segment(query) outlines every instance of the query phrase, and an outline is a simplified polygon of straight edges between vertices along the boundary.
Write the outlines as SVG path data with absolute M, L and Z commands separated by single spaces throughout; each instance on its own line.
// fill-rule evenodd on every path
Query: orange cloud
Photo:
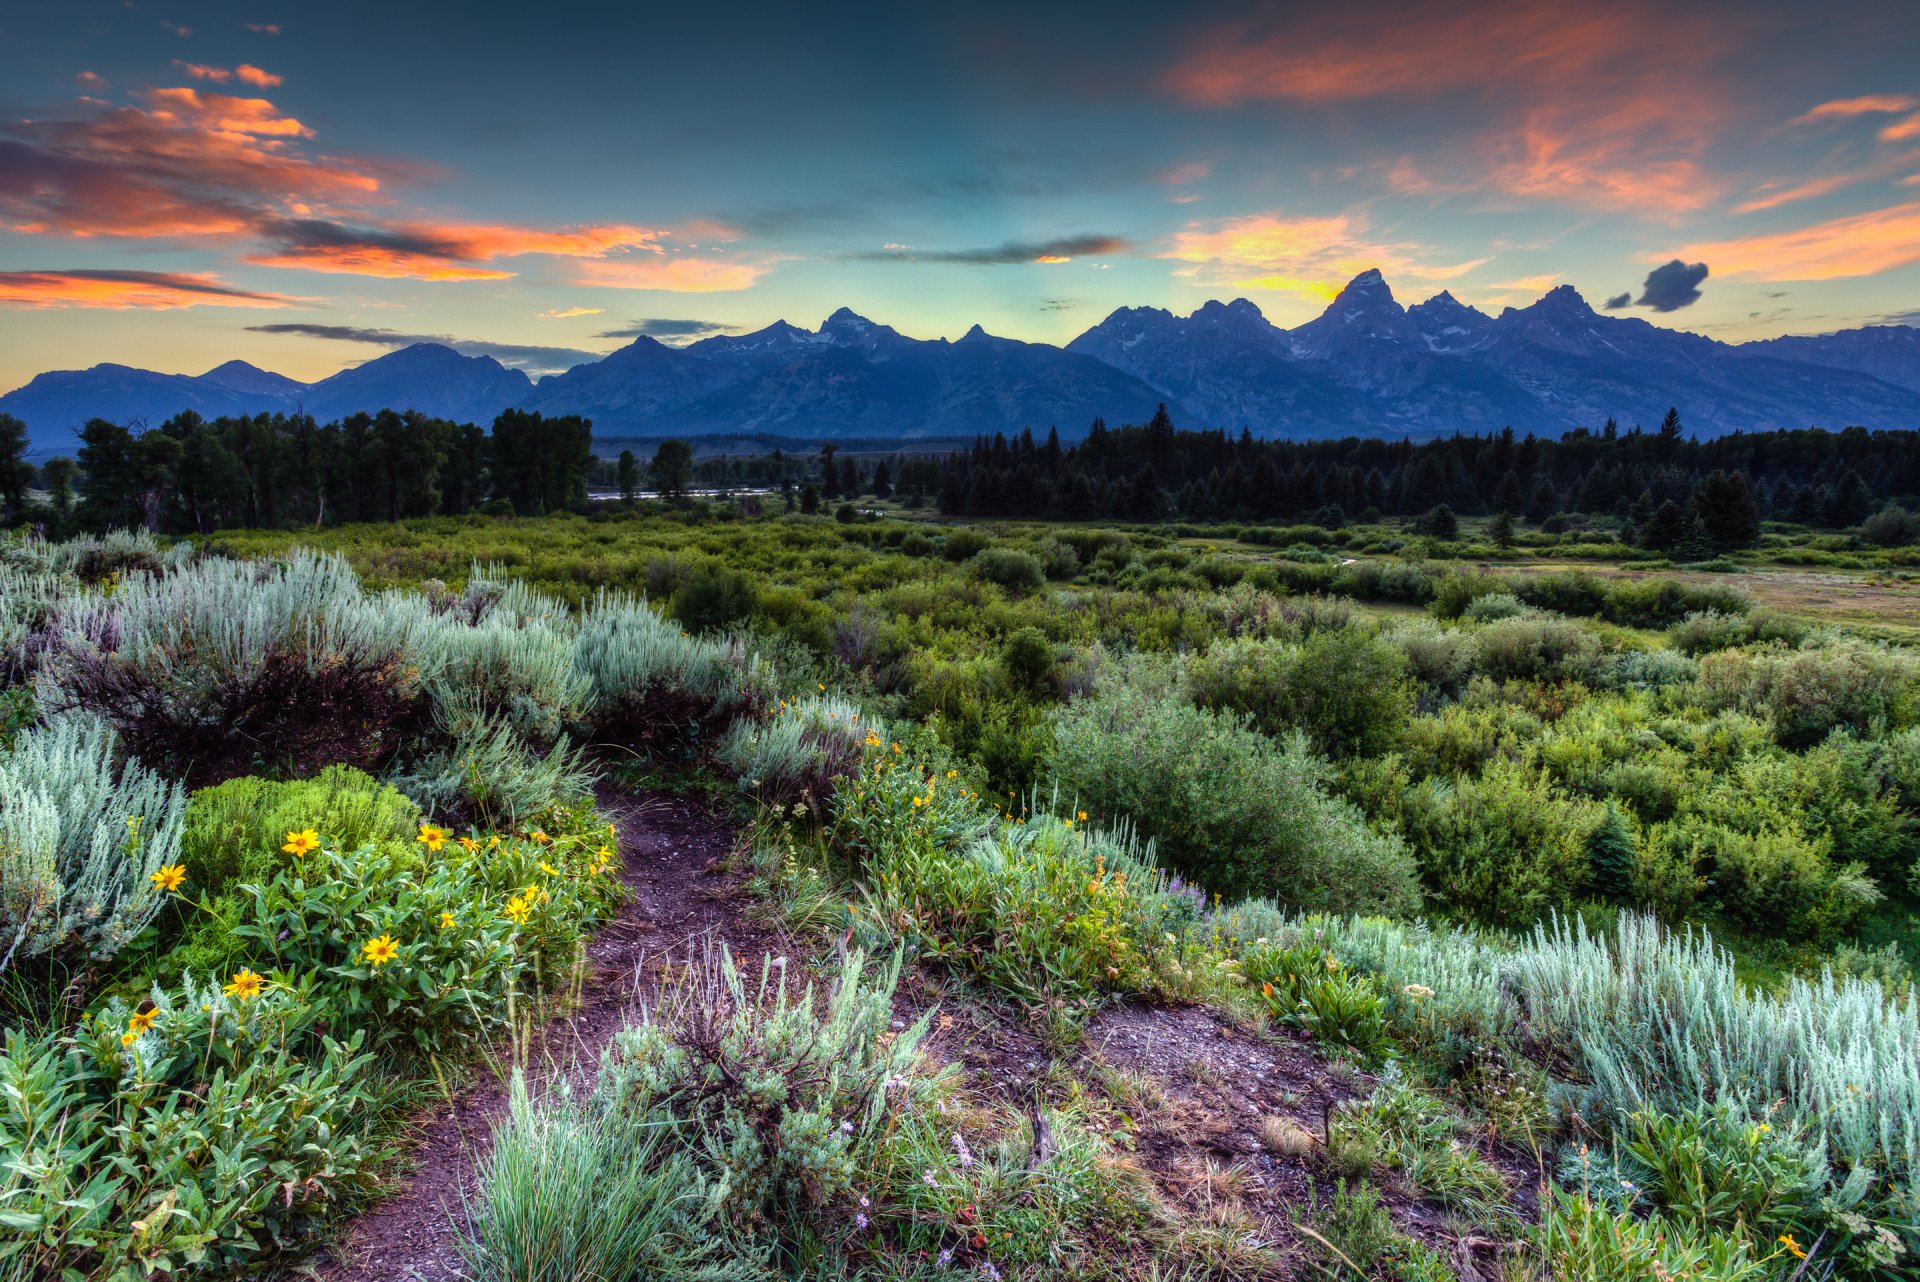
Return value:
M 183 61 L 176 59 L 173 64 L 187 74 L 190 78 L 224 84 L 232 78 L 233 73 L 226 69 Z
M 106 79 L 92 71 L 84 70 L 76 74 L 75 81 L 81 87 L 91 92 L 101 92 L 110 87 Z
M 1274 214 L 1258 214 L 1209 223 L 1193 223 L 1175 234 L 1163 257 L 1186 264 L 1176 274 L 1203 284 L 1275 290 L 1313 299 L 1330 299 L 1354 276 L 1372 266 L 1392 275 L 1441 280 L 1456 278 L 1489 260 L 1482 259 L 1456 264 L 1427 263 L 1422 246 L 1372 240 L 1362 215 L 1348 213 L 1318 218 L 1289 218 Z
M 1716 275 L 1744 275 L 1770 281 L 1823 280 L 1871 275 L 1920 261 L 1920 201 L 1831 220 L 1795 230 L 1693 245 L 1668 256 L 1710 263 Z
M 1889 125 L 1882 129 L 1878 136 L 1882 142 L 1891 142 L 1920 138 L 1920 113 Z
M 766 269 L 764 264 L 661 254 L 653 256 L 582 260 L 571 282 L 576 285 L 614 288 L 684 292 L 721 292 L 743 290 L 753 286 Z
M 243 64 L 236 67 L 234 74 L 241 81 L 259 88 L 273 88 L 281 86 L 284 82 L 284 77 L 267 72 L 250 64 Z
M 1920 105 L 1920 101 L 1906 95 L 1869 95 L 1851 98 L 1835 100 L 1819 104 L 1789 122 L 1790 126 L 1803 125 L 1823 120 L 1849 118 L 1867 114 L 1892 114 L 1913 110 Z
M 589 315 L 602 314 L 605 309 L 589 307 L 574 307 L 563 309 L 555 309 L 539 313 L 537 318 L 544 319 L 565 319 Z
M 1726 47 L 1726 34 L 1703 17 L 1677 18 L 1651 0 L 1579 8 L 1549 0 L 1498 0 L 1474 6 L 1354 6 L 1299 15 L 1278 25 L 1244 21 L 1207 30 L 1161 81 L 1164 88 L 1196 105 L 1219 107 L 1259 100 L 1333 106 L 1373 100 L 1463 98 L 1485 104 L 1486 118 L 1466 139 L 1417 165 L 1403 159 L 1388 176 L 1402 190 L 1469 193 L 1492 188 L 1514 194 L 1623 208 L 1692 209 L 1710 202 L 1721 186 L 1701 162 L 1730 112 L 1729 95 L 1700 52 Z
M 370 163 L 309 152 L 312 129 L 267 100 L 172 86 L 147 91 L 141 105 L 99 106 L 75 119 L 0 124 L 0 227 L 22 233 L 76 237 L 209 238 L 246 245 L 251 263 L 282 268 L 430 281 L 500 280 L 514 275 L 497 261 L 531 254 L 589 260 L 642 248 L 662 255 L 665 231 L 621 225 L 558 229 L 396 219 L 386 213 L 381 171 Z M 738 289 L 752 284 L 764 267 L 678 256 L 655 262 L 608 262 L 602 274 L 610 284 L 631 280 L 635 288 Z M 702 221 L 681 228 L 674 241 L 731 241 L 742 233 L 714 221 Z M 280 81 L 260 69 L 243 64 L 235 73 L 200 67 L 204 80 L 232 76 L 265 87 Z
M 121 309 L 176 309 L 200 306 L 271 308 L 307 301 L 283 295 L 241 290 L 224 284 L 211 274 L 99 270 L 0 272 L 0 306 L 40 308 L 51 307 L 79 307 Z
M 436 281 L 496 280 L 510 278 L 514 272 L 475 265 L 530 254 L 593 258 L 619 248 L 656 246 L 661 232 L 626 226 L 595 227 L 558 231 L 501 226 L 386 224 L 361 228 L 315 219 L 298 219 L 268 224 L 261 229 L 280 246 L 273 251 L 249 256 L 248 261 L 261 265 L 323 272 Z

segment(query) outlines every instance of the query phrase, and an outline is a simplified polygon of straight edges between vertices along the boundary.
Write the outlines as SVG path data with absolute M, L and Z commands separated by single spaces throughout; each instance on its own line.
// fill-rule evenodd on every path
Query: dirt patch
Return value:
M 617 825 L 628 902 L 593 936 L 577 1007 L 537 1029 L 526 1057 L 538 1091 L 561 1073 L 584 1079 L 596 1068 L 601 1050 L 629 1020 L 650 985 L 653 966 L 703 934 L 725 941 L 746 968 L 756 968 L 775 940 L 771 933 L 745 918 L 741 874 L 729 865 L 737 834 L 723 818 L 696 799 L 605 790 L 598 797 L 602 811 Z M 409 1158 L 415 1170 L 394 1182 L 393 1194 L 350 1223 L 314 1272 L 328 1282 L 445 1282 L 462 1276 L 455 1243 L 455 1220 L 475 1190 L 475 1166 L 488 1149 L 493 1121 L 507 1108 L 508 1081 L 476 1064 L 469 1085 L 449 1104 L 419 1119 Z
M 1035 1098 L 1037 1085 L 1053 1061 L 1046 1045 L 1018 1015 L 993 1006 L 941 982 L 937 976 L 923 969 L 904 973 L 893 998 L 895 1028 L 906 1028 L 931 1008 L 939 1010 L 922 1047 L 937 1062 L 959 1066 L 970 1089 L 985 1097 L 1024 1104 Z
M 1121 1006 L 1100 1015 L 1089 1028 L 1083 1055 L 1084 1070 L 1093 1077 L 1101 1066 L 1123 1073 L 1104 1082 L 1128 1109 L 1136 1126 L 1137 1156 L 1167 1197 L 1197 1213 L 1223 1198 L 1235 1199 L 1259 1222 L 1263 1239 L 1284 1250 L 1299 1242 L 1295 1215 L 1307 1200 L 1310 1177 L 1324 1199 L 1334 1187 L 1324 1148 L 1330 1118 L 1342 1104 L 1369 1096 L 1377 1081 L 1371 1074 L 1332 1062 L 1311 1043 L 1281 1031 L 1255 1036 L 1202 1007 Z M 1473 1234 L 1461 1235 L 1458 1219 L 1391 1172 L 1375 1171 L 1374 1178 L 1400 1230 L 1448 1253 L 1470 1278 L 1474 1251 L 1494 1244 Z M 1483 1155 L 1501 1169 L 1523 1214 L 1531 1203 L 1532 1167 L 1519 1154 L 1482 1144 Z

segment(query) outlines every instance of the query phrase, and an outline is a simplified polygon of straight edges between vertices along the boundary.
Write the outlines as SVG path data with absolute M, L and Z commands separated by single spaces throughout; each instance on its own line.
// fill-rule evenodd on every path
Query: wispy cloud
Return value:
M 1895 114 L 1920 108 L 1920 101 L 1906 95 L 1879 94 L 1834 100 L 1821 103 L 1789 121 L 1789 126 L 1801 126 L 1824 121 L 1839 120 L 1872 114 Z
M 539 313 L 537 319 L 566 319 L 583 316 L 601 314 L 606 309 L 591 307 L 574 307 L 563 309 L 554 309 Z
M 1792 230 L 1689 245 L 1677 252 L 1679 258 L 1711 262 L 1722 275 L 1747 276 L 1770 281 L 1819 280 L 1866 276 L 1920 262 L 1920 202 L 1910 202 L 1882 209 L 1836 218 Z
M 581 363 L 600 359 L 605 353 L 562 347 L 501 343 L 442 335 L 411 333 L 382 328 L 302 323 L 277 323 L 246 327 L 252 332 L 297 336 L 380 346 L 395 349 L 419 343 L 432 343 L 450 347 L 464 355 L 493 357 L 504 364 L 534 372 L 557 372 Z
M 1552 0 L 1496 0 L 1474 7 L 1418 4 L 1276 9 L 1280 17 L 1227 23 L 1204 30 L 1163 79 L 1163 87 L 1196 106 L 1220 107 L 1265 100 L 1333 107 L 1375 100 L 1416 101 L 1455 98 L 1481 105 L 1486 123 L 1465 126 L 1465 138 L 1417 162 L 1404 157 L 1391 173 L 1401 188 L 1437 193 L 1487 191 L 1624 208 L 1694 209 L 1711 202 L 1722 184 L 1704 166 L 1705 155 L 1731 113 L 1730 96 L 1714 62 L 1732 46 L 1724 25 L 1705 15 L 1680 15 L 1653 0 L 1574 7 Z
M 0 272 L 0 305 L 19 307 L 86 307 L 116 309 L 178 309 L 197 306 L 217 306 L 254 308 L 286 306 L 306 300 L 278 294 L 246 290 L 225 284 L 212 274 L 77 269 Z
M 854 256 L 867 261 L 931 263 L 983 266 L 1026 264 L 1058 264 L 1077 258 L 1120 254 L 1133 248 L 1128 240 L 1117 236 L 1088 234 L 1038 241 L 1010 241 L 993 247 L 931 251 L 891 245 L 880 252 Z

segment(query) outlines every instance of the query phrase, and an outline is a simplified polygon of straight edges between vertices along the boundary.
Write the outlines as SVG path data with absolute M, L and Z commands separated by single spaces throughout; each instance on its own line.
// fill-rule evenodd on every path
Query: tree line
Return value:
M 1619 519 L 1624 534 L 1659 550 L 1723 551 L 1757 542 L 1763 518 L 1846 529 L 1888 503 L 1909 504 L 1920 488 L 1920 432 L 1854 429 L 1737 433 L 1708 440 L 1687 438 L 1677 409 L 1655 431 L 1581 428 L 1552 439 L 1503 431 L 1414 442 L 1360 437 L 1329 441 L 1256 440 L 1248 433 L 1178 430 L 1163 407 L 1147 425 L 1110 428 L 1097 418 L 1083 441 L 1063 447 L 1055 430 L 1038 442 L 1031 431 L 983 438 L 939 461 L 938 505 L 948 515 L 1145 522 L 1163 519 L 1299 521 L 1333 525 L 1400 515 L 1443 525 L 1456 514 L 1488 515 L 1543 524 L 1575 515 Z
M 11 526 L 27 515 L 26 490 L 36 482 L 48 495 L 50 507 L 36 514 L 61 531 L 145 528 L 167 534 L 205 534 L 220 528 L 319 525 L 489 511 L 535 515 L 582 506 L 593 461 L 590 421 L 507 409 L 487 428 L 406 412 L 357 413 L 323 425 L 310 416 L 279 414 L 211 419 L 187 411 L 145 431 L 95 418 L 82 428 L 76 458 L 52 458 L 36 469 L 24 461 L 27 434 L 19 420 L 0 414 L 0 519 Z

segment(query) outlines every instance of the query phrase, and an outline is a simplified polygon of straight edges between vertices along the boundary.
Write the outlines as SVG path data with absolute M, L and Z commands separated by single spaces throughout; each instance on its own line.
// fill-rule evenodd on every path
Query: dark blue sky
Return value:
M 811 326 L 842 303 L 918 336 L 958 335 L 977 320 L 996 333 L 1061 342 L 1125 303 L 1192 309 L 1208 298 L 1247 295 L 1283 325 L 1307 319 L 1357 270 L 1379 265 L 1409 303 L 1443 289 L 1494 311 L 1564 282 L 1662 323 L 1737 338 L 1877 322 L 1920 311 L 1920 11 L 1913 4 L 1405 3 L 1392 5 L 778 6 L 208 4 L 70 0 L 0 7 L 0 388 L 44 370 L 109 360 L 196 372 L 231 356 L 312 378 L 412 337 L 449 337 L 537 369 L 613 348 L 631 331 L 677 337 L 786 319 Z M 1675 257 L 1706 272 L 1649 276 Z

